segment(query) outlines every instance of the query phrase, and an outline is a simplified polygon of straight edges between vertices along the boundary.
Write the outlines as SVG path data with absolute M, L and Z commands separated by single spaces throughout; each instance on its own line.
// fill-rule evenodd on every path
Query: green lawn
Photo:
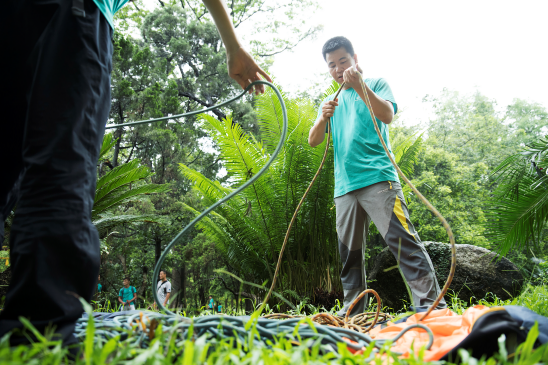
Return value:
M 82 346 L 83 352 L 80 358 L 73 360 L 68 358 L 68 350 L 61 347 L 59 343 L 38 335 L 39 341 L 29 346 L 9 347 L 6 336 L 0 342 L 0 364 L 62 364 L 66 363 L 85 364 L 194 364 L 198 363 L 211 364 L 324 364 L 328 363 L 341 364 L 354 364 L 370 362 L 373 346 L 369 346 L 363 355 L 353 355 L 344 344 L 338 344 L 338 353 L 326 347 L 316 339 L 301 339 L 295 331 L 292 339 L 281 337 L 268 342 L 257 341 L 258 334 L 251 322 L 246 335 L 239 338 L 220 339 L 190 336 L 183 338 L 176 336 L 176 326 L 172 325 L 166 332 L 163 325 L 159 324 L 154 332 L 153 340 L 144 342 L 149 344 L 141 347 L 139 343 L 145 338 L 145 333 L 134 329 L 125 331 L 121 336 L 102 341 L 95 340 L 100 333 L 90 321 L 87 326 L 85 339 Z M 473 365 L 502 363 L 513 364 L 525 364 L 548 363 L 548 345 L 531 352 L 530 346 L 536 335 L 531 331 L 530 340 L 523 345 L 521 354 L 507 361 L 504 352 L 489 359 L 473 359 L 465 351 L 461 352 L 461 363 Z M 525 306 L 543 315 L 548 316 L 548 286 L 530 286 L 517 298 L 503 302 L 495 298 L 486 298 L 472 304 L 483 304 L 492 306 L 512 304 Z M 420 353 L 413 354 L 412 359 L 400 360 L 395 354 L 391 354 L 389 344 L 379 350 L 389 356 L 394 364 L 422 364 Z M 468 307 L 467 303 L 454 299 L 449 303 L 454 312 L 461 313 Z M 374 362 L 378 364 L 387 364 L 377 358 Z M 27 322 L 28 330 L 33 330 Z M 188 333 L 194 333 L 191 328 Z M 89 312 L 91 307 L 87 305 Z

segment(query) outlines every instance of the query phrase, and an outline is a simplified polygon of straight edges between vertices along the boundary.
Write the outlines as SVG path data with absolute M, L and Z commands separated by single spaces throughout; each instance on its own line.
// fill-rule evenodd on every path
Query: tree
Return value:
M 530 102 L 520 99 L 514 99 L 512 104 L 507 107 L 505 119 L 512 134 L 512 138 L 517 139 L 517 143 L 522 147 L 539 140 L 542 137 L 548 134 L 548 113 L 545 107 L 544 107 L 538 103 Z
M 251 45 L 251 51 L 255 57 L 259 57 L 266 60 L 265 66 L 269 65 L 271 56 L 293 49 L 304 40 L 313 38 L 324 26 L 314 24 L 314 14 L 319 7 L 316 1 L 306 0 L 228 0 L 226 4 L 234 26 L 242 38 Z M 145 16 L 150 12 L 144 8 L 141 0 L 136 0 L 117 13 L 115 19 L 117 29 L 125 34 L 130 34 L 141 27 Z M 166 8 L 170 6 L 179 6 L 186 11 L 193 20 L 202 23 L 212 22 L 209 12 L 201 0 L 159 0 L 156 4 L 157 8 Z
M 99 233 L 100 238 L 105 238 L 110 229 L 118 225 L 133 222 L 142 221 L 149 216 L 143 215 L 110 215 L 107 211 L 117 208 L 141 195 L 146 195 L 168 191 L 168 187 L 164 185 L 146 183 L 145 179 L 149 178 L 151 174 L 146 166 L 140 166 L 140 160 L 136 159 L 117 167 L 113 167 L 105 156 L 112 148 L 116 143 L 111 132 L 104 136 L 99 158 L 99 178 L 97 182 L 92 213 L 92 220 Z M 111 170 L 102 175 L 102 170 L 105 165 L 110 165 Z
M 429 145 L 446 150 L 457 155 L 463 163 L 471 164 L 482 162 L 491 168 L 498 164 L 499 156 L 508 153 L 514 143 L 509 137 L 508 126 L 503 123 L 503 119 L 495 110 L 496 102 L 477 92 L 475 94 L 462 96 L 457 93 L 445 89 L 438 98 L 426 97 L 425 100 L 432 102 L 435 118 L 429 122 L 428 131 Z
M 528 248 L 532 244 L 538 247 L 548 215 L 548 177 L 546 173 L 548 165 L 548 135 L 530 144 L 520 152 L 512 155 L 505 159 L 495 170 L 493 174 L 493 179 L 498 185 L 489 202 L 488 214 L 489 220 L 486 224 L 487 234 L 494 242 L 502 254 L 506 254 L 512 249 Z

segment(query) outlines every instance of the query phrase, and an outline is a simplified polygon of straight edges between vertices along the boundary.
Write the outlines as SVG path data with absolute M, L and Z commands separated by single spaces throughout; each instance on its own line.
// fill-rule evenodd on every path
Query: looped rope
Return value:
M 267 162 L 257 173 L 241 186 L 209 207 L 193 220 L 179 232 L 171 242 L 167 245 L 155 266 L 151 284 L 153 296 L 155 301 L 161 310 L 173 315 L 176 314 L 163 306 L 158 297 L 155 278 L 159 276 L 160 270 L 168 254 L 175 244 L 198 222 L 217 207 L 226 202 L 252 184 L 268 169 L 279 153 L 285 141 L 288 127 L 288 120 L 286 107 L 281 94 L 277 88 L 271 83 L 263 80 L 259 80 L 252 83 L 237 96 L 220 104 L 204 109 L 172 116 L 116 125 L 111 125 L 106 127 L 107 129 L 128 126 L 136 125 L 186 117 L 206 112 L 226 105 L 244 96 L 254 85 L 263 84 L 272 88 L 280 103 L 282 111 L 283 120 L 283 124 L 281 136 L 276 148 Z

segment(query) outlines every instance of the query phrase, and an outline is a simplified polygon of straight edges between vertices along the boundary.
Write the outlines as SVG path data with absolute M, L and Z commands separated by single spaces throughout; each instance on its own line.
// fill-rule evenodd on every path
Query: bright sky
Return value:
M 472 93 L 477 89 L 488 97 L 496 99 L 501 110 L 515 98 L 539 102 L 548 107 L 548 0 L 496 1 L 479 0 L 471 1 L 416 1 L 404 0 L 380 1 L 358 0 L 317 0 L 323 8 L 313 17 L 325 27 L 315 40 L 299 44 L 292 53 L 286 52 L 276 57 L 271 72 L 286 91 L 293 92 L 308 89 L 312 80 L 322 81 L 322 74 L 327 74 L 327 68 L 321 54 L 321 48 L 325 41 L 334 36 L 343 35 L 351 40 L 366 77 L 384 77 L 389 82 L 405 122 L 413 124 L 425 119 L 428 107 L 421 102 L 426 94 L 437 96 L 444 87 L 464 93 Z

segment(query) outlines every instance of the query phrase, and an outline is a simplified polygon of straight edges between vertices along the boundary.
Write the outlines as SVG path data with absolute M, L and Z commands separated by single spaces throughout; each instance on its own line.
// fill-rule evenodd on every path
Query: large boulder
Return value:
M 486 297 L 490 293 L 503 300 L 519 295 L 524 279 L 517 266 L 507 259 L 496 254 L 484 248 L 465 244 L 456 244 L 457 264 L 455 274 L 445 298 L 447 302 L 451 302 L 451 296 L 455 296 L 467 303 L 473 298 L 477 300 Z M 377 291 L 383 301 L 383 305 L 398 310 L 411 303 L 399 269 L 385 270 L 397 266 L 396 257 L 386 248 L 377 256 L 373 270 L 367 276 L 368 287 Z M 449 244 L 433 242 L 423 242 L 426 249 L 430 256 L 435 269 L 438 282 L 441 289 L 446 281 L 449 273 L 451 258 L 451 248 Z

